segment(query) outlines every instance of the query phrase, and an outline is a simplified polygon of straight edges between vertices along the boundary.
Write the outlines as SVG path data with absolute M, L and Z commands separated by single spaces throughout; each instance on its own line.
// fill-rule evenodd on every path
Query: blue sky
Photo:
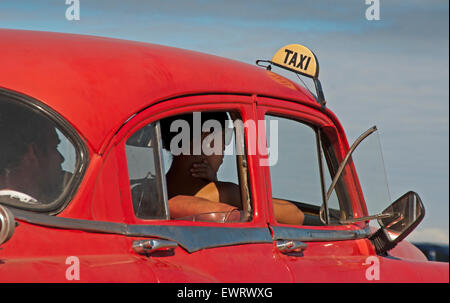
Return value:
M 418 192 L 425 204 L 427 213 L 423 223 L 408 239 L 448 242 L 449 222 L 449 62 L 448 1 L 380 0 L 380 21 L 365 20 L 366 0 L 332 1 L 230 1 L 168 1 L 80 0 L 81 21 L 69 21 L 65 20 L 66 0 L 27 1 L 23 0 L 1 0 L 0 5 L 0 28 L 27 29 L 99 35 L 168 45 L 210 53 L 254 64 L 255 59 L 269 59 L 281 46 L 292 43 L 304 44 L 313 49 L 320 61 L 321 79 L 328 105 L 339 117 L 347 133 L 349 141 L 353 141 L 360 133 L 376 123 L 379 129 L 391 195 L 394 199 L 410 189 Z M 294 80 L 292 75 L 281 73 Z

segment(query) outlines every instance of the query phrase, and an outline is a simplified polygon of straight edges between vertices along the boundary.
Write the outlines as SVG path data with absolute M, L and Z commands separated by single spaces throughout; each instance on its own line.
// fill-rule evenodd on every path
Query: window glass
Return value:
M 388 185 L 378 132 L 374 132 L 364 139 L 357 147 L 349 158 L 338 180 L 336 187 L 336 191 L 339 201 L 345 201 L 342 189 L 346 188 L 344 185 L 348 184 L 350 193 L 354 192 L 353 197 L 359 205 L 365 204 L 370 215 L 381 213 L 384 209 L 386 204 L 391 200 Z M 350 208 L 341 214 L 341 219 L 352 218 L 354 214 Z M 356 211 L 354 216 L 358 217 L 365 216 L 366 214 Z M 345 205 L 341 203 L 341 209 Z M 348 204 L 351 204 L 347 197 Z
M 164 189 L 161 185 L 164 181 L 162 171 L 164 171 L 158 164 L 159 154 L 156 130 L 156 124 L 152 123 L 144 127 L 129 138 L 126 143 L 126 151 L 131 190 L 134 211 L 137 217 L 145 219 L 149 219 L 166 218 L 165 199 Z M 162 162 L 160 165 L 164 165 Z
M 272 201 L 277 222 L 287 224 L 320 226 L 325 224 L 319 216 L 323 205 L 322 187 L 318 148 L 318 132 L 308 125 L 292 119 L 267 114 L 265 118 L 269 157 L 272 153 L 277 152 L 276 161 L 270 165 L 270 171 L 272 190 Z M 323 142 L 327 142 L 326 138 L 322 138 L 324 148 L 320 156 L 323 165 L 324 187 L 325 193 L 331 183 L 334 171 L 338 166 L 330 145 Z M 328 201 L 329 213 L 338 220 L 341 218 L 341 212 L 347 210 L 341 206 L 348 201 L 344 185 L 341 180 Z M 292 208 L 293 204 L 302 213 L 292 217 L 298 211 Z M 336 219 L 334 221 L 330 223 L 335 225 Z M 274 127 L 277 131 L 271 131 Z M 278 139 L 270 138 L 274 136 Z
M 0 138 L 1 142 L 0 151 L 0 202 L 16 206 L 21 208 L 46 210 L 47 206 L 53 209 L 63 202 L 65 195 L 69 191 L 75 172 L 80 164 L 80 152 L 56 124 L 40 111 L 8 97 L 0 95 Z
M 278 145 L 278 160 L 274 165 L 270 166 L 270 171 L 273 197 L 298 202 L 319 206 L 322 206 L 322 200 L 321 183 L 317 152 L 316 134 L 312 128 L 306 125 L 290 119 L 267 115 L 266 120 L 268 142 L 272 142 L 270 128 L 273 120 L 278 126 Z
M 127 140 L 126 149 L 133 205 L 136 216 L 143 219 L 162 219 L 167 218 L 180 220 L 225 222 L 248 221 L 251 216 L 251 209 L 249 187 L 247 186 L 248 174 L 244 155 L 239 155 L 236 150 L 245 150 L 236 146 L 236 131 L 233 121 L 240 121 L 238 113 L 216 112 L 196 112 L 169 117 L 148 125 L 134 134 Z M 164 211 L 166 206 L 168 210 L 168 215 Z

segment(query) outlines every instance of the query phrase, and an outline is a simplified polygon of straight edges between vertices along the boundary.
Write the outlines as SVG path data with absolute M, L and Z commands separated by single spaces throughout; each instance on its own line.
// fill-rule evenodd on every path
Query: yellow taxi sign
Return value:
M 271 63 L 280 67 L 285 68 L 297 73 L 316 79 L 318 78 L 319 68 L 318 62 L 313 52 L 306 47 L 302 45 L 298 44 L 291 44 L 281 48 L 281 49 L 276 52 L 271 61 Z

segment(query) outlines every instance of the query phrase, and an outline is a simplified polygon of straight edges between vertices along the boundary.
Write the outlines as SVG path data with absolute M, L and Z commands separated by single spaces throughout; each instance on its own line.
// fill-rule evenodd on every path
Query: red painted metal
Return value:
M 1 30 L 2 44 L 9 47 L 3 47 L 0 62 L 2 69 L 0 77 L 0 86 L 26 94 L 44 102 L 61 114 L 82 134 L 92 146 L 94 151 L 102 153 L 101 147 L 127 119 L 140 110 L 158 101 L 182 95 L 202 93 L 239 93 L 267 95 L 297 99 L 315 105 L 315 101 L 305 89 L 289 81 L 293 87 L 285 86 L 273 80 L 263 69 L 236 61 L 186 50 L 144 43 L 79 35 L 12 30 Z
M 52 108 L 68 121 L 87 143 L 90 161 L 78 191 L 70 203 L 58 216 L 63 217 L 131 224 L 222 226 L 218 223 L 141 220 L 135 217 L 132 208 L 124 147 L 124 142 L 138 128 L 150 122 L 185 111 L 208 110 L 238 110 L 244 120 L 260 119 L 265 111 L 276 111 L 326 128 L 328 136 L 334 136 L 338 142 L 336 151 L 343 156 L 349 147 L 344 131 L 337 118 L 329 109 L 321 109 L 309 92 L 293 82 L 266 70 L 235 61 L 190 51 L 143 43 L 97 37 L 52 33 L 10 30 L 0 30 L 0 40 L 3 46 L 0 52 L 0 87 L 31 96 Z M 370 241 L 366 239 L 322 242 L 309 242 L 303 257 L 280 254 L 274 243 L 237 245 L 206 249 L 191 253 L 178 246 L 172 255 L 155 258 L 139 255 L 132 250 L 132 242 L 143 238 L 40 226 L 19 220 L 19 225 L 11 240 L 0 247 L 0 282 L 66 282 L 67 256 L 77 256 L 80 261 L 80 282 L 87 282 L 366 282 L 367 257 L 376 257 L 380 261 L 382 282 L 448 282 L 448 264 L 425 262 L 423 254 L 406 242 L 400 243 L 392 252 L 399 260 L 377 256 Z M 260 154 L 248 156 L 251 192 L 255 211 L 253 221 L 246 223 L 229 223 L 227 228 L 280 226 L 276 222 L 268 200 L 271 191 L 269 170 L 259 166 Z M 319 230 L 355 230 L 361 228 L 362 223 L 348 226 L 307 227 Z M 355 216 L 367 213 L 363 201 L 355 196 L 352 200 Z

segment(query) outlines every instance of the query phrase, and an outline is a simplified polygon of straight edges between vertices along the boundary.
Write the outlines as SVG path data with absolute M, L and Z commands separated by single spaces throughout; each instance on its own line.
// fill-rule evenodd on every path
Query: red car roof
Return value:
M 0 87 L 13 90 L 34 97 L 56 110 L 74 126 L 97 152 L 104 140 L 119 128 L 131 115 L 157 101 L 186 94 L 207 93 L 233 93 L 256 94 L 296 100 L 315 106 L 319 106 L 310 93 L 302 87 L 289 80 L 262 68 L 232 60 L 192 51 L 146 43 L 83 35 L 14 30 L 0 30 L 0 39 L 2 46 L 0 53 Z

